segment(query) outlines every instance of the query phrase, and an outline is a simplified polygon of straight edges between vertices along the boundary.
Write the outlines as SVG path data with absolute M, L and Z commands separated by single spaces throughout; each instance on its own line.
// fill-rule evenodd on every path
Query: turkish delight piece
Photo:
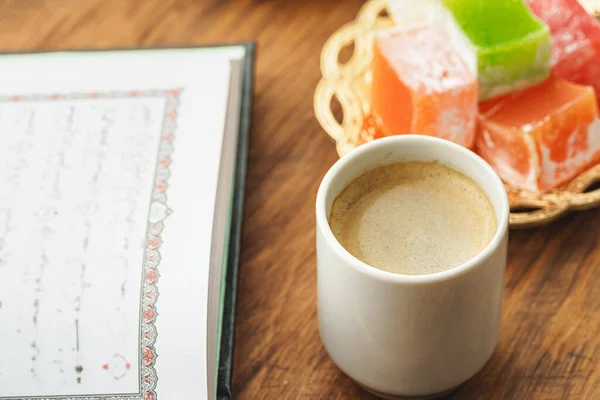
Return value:
M 549 29 L 541 20 L 536 17 L 522 0 L 388 0 L 388 8 L 395 25 L 404 26 L 417 23 L 443 26 L 455 47 L 459 50 L 467 65 L 477 77 L 480 85 L 479 96 L 482 101 L 535 85 L 548 77 L 550 66 L 551 46 Z
M 448 10 L 447 25 L 455 38 L 454 43 L 461 47 L 471 66 L 477 69 L 477 74 L 480 85 L 480 99 L 484 100 L 533 86 L 547 78 L 549 74 L 551 49 L 549 28 L 533 14 L 522 0 L 441 0 L 444 7 Z
M 598 118 L 598 104 L 592 87 L 575 84 L 559 78 L 552 77 L 537 86 L 480 104 L 479 129 L 476 146 L 477 151 L 497 172 L 503 180 L 514 187 L 534 192 L 545 192 L 568 181 L 600 160 L 600 122 Z
M 408 27 L 427 24 L 435 24 L 441 21 L 441 11 L 439 0 L 388 0 L 386 8 L 395 25 L 402 27 Z
M 552 37 L 552 73 L 562 78 L 576 83 L 593 86 L 598 97 L 600 93 L 600 22 L 593 16 L 588 13 L 577 0 L 526 0 L 529 6 L 535 14 L 549 26 Z
M 421 134 L 440 137 L 471 148 L 474 144 L 477 116 L 478 91 L 476 78 L 469 70 L 458 53 L 450 43 L 448 37 L 442 29 L 431 26 L 421 26 L 407 29 L 401 28 L 394 28 L 378 32 L 374 38 L 374 52 L 372 64 L 371 104 L 373 113 L 376 117 L 385 135 L 410 134 Z

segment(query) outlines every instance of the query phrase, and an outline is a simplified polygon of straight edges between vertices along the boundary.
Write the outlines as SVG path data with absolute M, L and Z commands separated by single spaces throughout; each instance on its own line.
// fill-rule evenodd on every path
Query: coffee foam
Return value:
M 430 162 L 406 162 L 379 167 L 367 172 L 349 184 L 333 203 L 329 224 L 334 234 L 343 247 L 358 259 L 378 269 L 400 274 L 421 275 L 444 271 L 463 264 L 475 256 L 489 244 L 497 229 L 495 212 L 489 200 L 477 184 L 461 173 L 441 164 Z

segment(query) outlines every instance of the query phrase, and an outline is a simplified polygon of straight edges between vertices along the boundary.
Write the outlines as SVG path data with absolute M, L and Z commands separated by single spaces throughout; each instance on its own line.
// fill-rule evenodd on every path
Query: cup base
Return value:
M 389 400 L 431 400 L 440 398 L 449 394 L 456 390 L 460 385 L 445 391 L 429 395 L 419 396 L 411 396 L 395 395 L 383 393 L 377 391 L 363 385 L 357 382 L 357 384 L 365 390 L 374 395 L 381 398 Z

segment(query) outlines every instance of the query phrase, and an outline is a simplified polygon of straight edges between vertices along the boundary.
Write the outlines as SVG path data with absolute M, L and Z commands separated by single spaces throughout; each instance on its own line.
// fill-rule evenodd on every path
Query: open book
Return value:
M 215 399 L 230 397 L 234 307 L 252 82 L 253 45 L 235 45 L 218 47 L 0 54 L 0 399 L 172 400 Z

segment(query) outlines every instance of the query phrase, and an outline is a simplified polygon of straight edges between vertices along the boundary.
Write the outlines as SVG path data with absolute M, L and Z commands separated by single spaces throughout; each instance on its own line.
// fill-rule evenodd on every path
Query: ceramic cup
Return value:
M 476 374 L 490 358 L 498 341 L 503 297 L 503 280 L 506 263 L 508 235 L 509 205 L 505 189 L 499 177 L 490 166 L 472 151 L 446 140 L 420 135 L 401 135 L 376 140 L 361 146 L 347 154 L 335 163 L 322 180 L 316 200 L 317 250 L 317 289 L 319 326 L 321 338 L 329 355 L 341 370 L 365 388 L 383 397 L 393 398 L 412 397 L 434 397 L 452 390 Z M 333 201 L 348 184 L 363 173 L 378 166 L 403 161 L 436 161 L 462 172 L 480 186 L 488 197 L 497 215 L 497 231 L 488 246 L 470 261 L 449 270 L 427 275 L 402 275 L 379 270 L 360 261 L 344 249 L 332 233 L 328 220 Z

